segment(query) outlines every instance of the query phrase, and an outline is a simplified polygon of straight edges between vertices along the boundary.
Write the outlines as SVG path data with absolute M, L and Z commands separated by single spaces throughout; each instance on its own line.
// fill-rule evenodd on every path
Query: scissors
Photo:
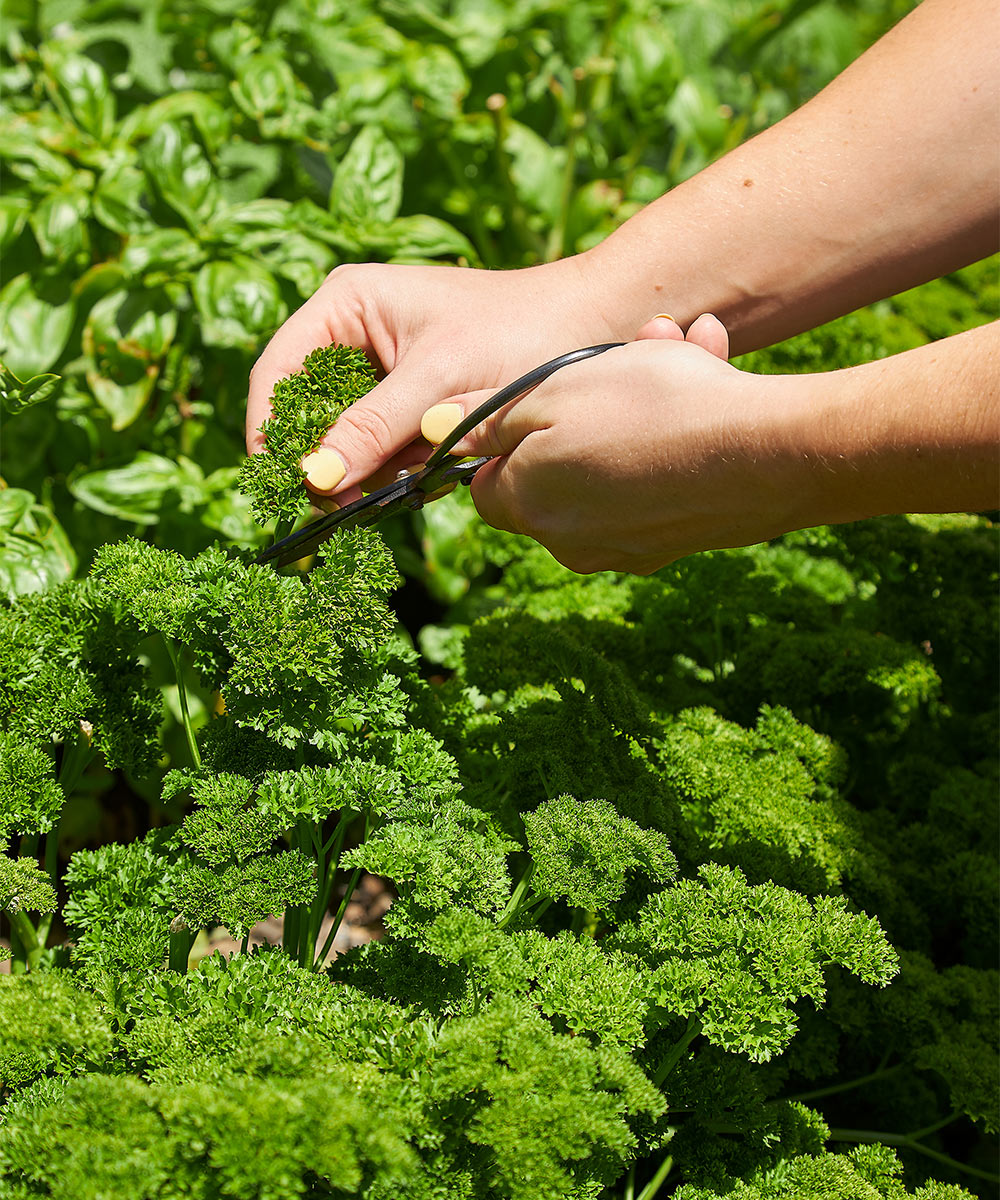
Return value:
M 402 510 L 417 511 L 438 492 L 458 484 L 469 485 L 479 469 L 493 459 L 486 457 L 456 461 L 450 454 L 450 448 L 485 419 L 505 405 L 520 398 L 561 368 L 618 347 L 624 343 L 604 343 L 567 352 L 529 371 L 493 395 L 462 420 L 433 452 L 421 470 L 413 473 L 402 473 L 396 481 L 304 526 L 260 553 L 255 561 L 260 564 L 272 562 L 278 567 L 286 566 L 312 553 L 338 529 L 366 527 Z

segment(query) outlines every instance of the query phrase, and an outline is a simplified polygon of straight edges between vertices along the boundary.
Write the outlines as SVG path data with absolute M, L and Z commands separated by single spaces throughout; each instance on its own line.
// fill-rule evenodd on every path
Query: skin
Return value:
M 994 417 L 966 346 L 988 353 L 984 335 L 947 340 L 916 361 L 932 375 L 933 403 L 915 404 L 911 359 L 802 380 L 749 376 L 725 364 L 727 330 L 735 353 L 763 346 L 988 255 L 998 246 L 1000 30 L 992 0 L 926 0 L 804 108 L 649 205 L 591 252 L 517 272 L 364 264 L 341 266 L 271 340 L 252 372 L 247 419 L 248 452 L 259 452 L 272 386 L 317 346 L 336 341 L 364 347 L 385 376 L 374 390 L 345 413 L 324 440 L 346 466 L 342 482 L 313 496 L 344 503 L 423 461 L 430 447 L 418 434 L 426 409 L 447 402 L 465 413 L 489 393 L 536 364 L 578 346 L 637 337 L 637 344 L 564 370 L 514 407 L 537 423 L 527 430 L 522 416 L 498 426 L 521 434 L 477 480 L 472 493 L 485 520 L 534 535 L 573 568 L 646 570 L 698 549 L 756 541 L 787 529 L 885 512 L 994 507 L 996 489 L 977 467 L 970 491 L 968 463 L 982 452 L 982 431 Z M 919 459 L 945 473 L 928 492 L 913 464 Z M 880 484 L 865 473 L 875 461 L 888 471 Z M 808 476 L 791 472 L 792 460 L 814 464 Z M 800 503 L 789 502 L 788 488 L 803 489 Z
M 1000 322 L 887 359 L 831 373 L 764 377 L 736 369 L 710 350 L 725 342 L 725 330 L 714 317 L 702 317 L 690 333 L 699 345 L 645 327 L 637 341 L 561 370 L 527 396 L 486 421 L 454 447 L 458 454 L 496 456 L 474 478 L 471 494 L 486 522 L 541 541 L 563 564 L 580 573 L 606 569 L 645 574 L 698 550 L 754 544 L 794 529 L 855 520 L 891 512 L 932 512 L 990 508 L 998 499 L 997 443 L 1000 433 Z M 966 402 L 959 410 L 941 403 L 940 380 L 947 379 Z

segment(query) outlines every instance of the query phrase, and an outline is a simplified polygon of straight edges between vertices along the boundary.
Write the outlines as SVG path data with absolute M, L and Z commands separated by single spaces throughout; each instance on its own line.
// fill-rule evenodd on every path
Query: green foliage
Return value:
M 148 675 L 138 659 L 138 639 L 101 610 L 90 585 L 71 582 L 44 593 L 26 594 L 0 607 L 0 699 L 3 723 L 8 733 L 30 741 L 62 740 L 65 745 L 75 745 L 82 728 L 110 767 L 123 767 L 142 774 L 155 759 L 155 739 L 160 703 L 149 686 Z
M 741 871 L 709 864 L 699 870 L 700 881 L 684 880 L 649 899 L 633 925 L 622 929 L 613 943 L 647 965 L 652 974 L 648 984 L 657 1004 L 679 1017 L 694 1018 L 708 1040 L 731 1052 L 745 1052 L 752 1061 L 765 1061 L 785 1048 L 799 1026 L 794 1003 L 806 996 L 819 1006 L 825 997 L 823 968 L 838 963 L 871 985 L 885 986 L 897 971 L 897 959 L 875 920 L 849 912 L 843 900 L 822 896 L 814 901 L 772 884 L 748 885 Z
M 215 547 L 190 560 L 135 540 L 102 548 L 91 571 L 104 604 L 118 606 L 144 632 L 155 630 L 188 649 L 204 685 L 222 690 L 229 716 L 239 725 L 247 726 L 288 747 L 304 741 L 326 749 L 343 743 L 344 731 L 372 717 L 392 726 L 401 720 L 396 679 L 385 672 L 392 623 L 383 598 L 397 578 L 393 563 L 376 534 L 349 530 L 332 539 L 324 549 L 324 563 L 306 577 L 287 577 Z
M 104 1007 L 93 993 L 82 987 L 70 973 L 62 970 L 23 976 L 0 976 L 0 1094 L 48 1073 L 65 1074 L 93 1068 L 102 1063 L 111 1050 L 113 1043 L 112 1026 Z
M 57 896 L 48 875 L 33 861 L 27 857 L 17 858 L 0 857 L 0 910 L 13 914 L 28 912 L 48 913 L 54 911 L 57 905 Z
M 641 829 L 633 822 L 620 816 L 608 801 L 596 800 L 581 803 L 565 795 L 546 802 L 525 818 L 526 842 L 536 864 L 532 887 L 541 895 L 565 899 L 573 906 L 602 911 L 622 898 L 629 877 L 636 873 L 653 883 L 665 883 L 674 876 L 677 864 L 666 837 L 655 831 Z
M 294 850 L 272 855 L 261 855 L 218 871 L 191 865 L 179 875 L 176 892 L 178 915 L 188 929 L 221 924 L 241 938 L 255 925 L 273 914 L 295 906 L 307 904 L 316 893 L 315 869 L 309 859 Z
M 753 1182 L 734 1181 L 734 1185 L 721 1191 L 684 1185 L 675 1194 L 677 1200 L 720 1200 L 723 1195 L 729 1200 L 836 1200 L 899 1200 L 912 1195 L 922 1200 L 971 1200 L 973 1194 L 961 1187 L 934 1183 L 911 1192 L 898 1179 L 903 1167 L 889 1148 L 881 1146 L 860 1146 L 845 1155 L 826 1154 L 793 1158 Z
M 350 347 L 334 345 L 314 351 L 306 357 L 302 370 L 276 383 L 271 402 L 273 415 L 260 427 L 265 436 L 265 453 L 248 458 L 241 469 L 238 486 L 251 499 L 255 518 L 263 524 L 275 518 L 287 522 L 296 519 L 306 506 L 301 460 L 318 446 L 323 435 L 345 409 L 375 385 L 374 370 L 362 351 Z
M 179 872 L 176 866 L 172 833 L 163 830 L 128 844 L 107 844 L 93 851 L 78 851 L 71 859 L 63 880 L 70 893 L 64 909 L 65 919 L 75 930 L 73 958 L 92 971 L 125 971 L 138 968 L 161 967 L 165 960 Z
M 420 921 L 426 912 L 438 912 L 458 905 L 498 916 L 508 900 L 510 884 L 505 857 L 516 845 L 495 832 L 482 816 L 457 799 L 412 818 L 391 822 L 370 836 L 364 844 L 344 855 L 345 863 L 394 880 L 401 898 L 392 910 L 391 920 L 395 928 L 405 929 L 412 921 Z
M 841 748 L 794 719 L 786 709 L 764 707 L 754 730 L 744 729 L 706 708 L 684 710 L 670 719 L 656 745 L 663 777 L 676 798 L 681 819 L 680 836 L 688 840 L 687 853 L 696 859 L 714 858 L 737 862 L 756 880 L 781 879 L 809 893 L 841 887 L 847 874 L 857 880 L 883 867 L 870 852 L 861 815 L 838 794 L 846 775 L 846 759 Z
M 0 732 L 0 844 L 8 839 L 11 833 L 43 833 L 52 828 L 62 807 L 65 798 L 55 779 L 51 758 L 37 747 L 15 735 Z
M 643 1195 L 958 1200 L 961 1180 L 995 1200 L 997 577 L 996 528 L 981 516 L 892 517 L 684 559 L 649 578 L 571 576 L 537 545 L 484 528 L 464 495 L 386 528 L 408 585 L 401 591 L 385 546 L 368 532 L 336 537 L 308 577 L 253 566 L 257 517 L 291 519 L 305 502 L 299 463 L 340 409 L 387 365 L 332 346 L 277 388 L 265 453 L 240 470 L 246 378 L 259 347 L 338 262 L 367 259 L 521 265 L 592 246 L 633 211 L 808 97 L 908 7 L 906 0 L 701 4 L 460 1 L 440 3 L 89 6 L 66 0 L 10 8 L 2 31 L 0 369 L 5 475 L 0 500 L 0 830 L 0 900 L 14 976 L 0 976 L 0 1193 L 12 1200 L 354 1195 L 372 1200 L 616 1200 Z M 757 371 L 825 369 L 877 358 L 997 316 L 995 260 L 873 307 L 743 361 Z M 394 894 L 385 938 L 323 964 L 365 870 L 387 878 Z M 282 946 L 188 964 L 196 932 L 222 923 L 238 936 L 273 913 Z M 92 582 L 71 582 L 99 545 Z

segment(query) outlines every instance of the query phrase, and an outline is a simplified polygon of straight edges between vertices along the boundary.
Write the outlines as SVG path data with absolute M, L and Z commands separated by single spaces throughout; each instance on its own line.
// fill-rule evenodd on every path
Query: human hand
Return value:
M 332 453 L 319 456 L 323 469 L 305 480 L 314 497 L 335 496 L 341 504 L 358 498 L 362 482 L 393 478 L 398 470 L 424 461 L 431 447 L 418 437 L 421 418 L 430 405 L 460 399 L 470 388 L 494 390 L 525 370 L 560 353 L 592 343 L 614 339 L 593 299 L 596 289 L 578 258 L 521 270 L 500 272 L 440 266 L 352 264 L 335 269 L 316 293 L 276 333 L 252 370 L 246 427 L 248 453 L 258 453 L 264 446 L 259 428 L 270 412 L 270 397 L 277 380 L 299 369 L 309 351 L 335 341 L 363 348 L 385 376 L 372 392 L 345 412 L 321 444 Z
M 780 431 L 785 398 L 765 399 L 760 377 L 741 372 L 724 362 L 729 342 L 724 328 L 714 317 L 703 316 L 690 327 L 687 341 L 669 318 L 657 318 L 643 326 L 636 341 L 561 370 L 529 394 L 485 421 L 452 449 L 457 456 L 494 456 L 475 476 L 471 493 L 482 518 L 495 527 L 532 536 L 568 567 L 581 573 L 610 569 L 646 574 L 685 554 L 709 548 L 751 544 L 798 526 L 798 490 L 793 481 L 795 455 L 784 453 Z M 471 394 L 465 398 L 465 412 L 487 397 Z

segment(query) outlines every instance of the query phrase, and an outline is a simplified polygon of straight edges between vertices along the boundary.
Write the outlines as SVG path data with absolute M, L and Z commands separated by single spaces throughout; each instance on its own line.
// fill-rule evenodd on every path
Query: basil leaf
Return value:
M 27 197 L 19 196 L 0 197 L 0 252 L 13 243 L 20 234 L 26 222 L 31 209 L 31 203 Z
M 19 378 L 29 379 L 46 371 L 58 361 L 64 350 L 75 320 L 76 303 L 63 283 L 46 284 L 43 295 L 39 291 L 40 286 L 25 273 L 11 280 L 0 294 L 0 351 L 8 368 Z
M 142 157 L 147 176 L 163 201 L 181 217 L 193 233 L 197 233 L 215 210 L 218 200 L 218 191 L 211 165 L 200 146 L 191 140 L 182 126 L 167 124 L 157 129 L 144 148 Z
M 89 247 L 86 219 L 90 211 L 90 197 L 80 190 L 61 189 L 45 196 L 31 215 L 30 224 L 43 257 L 63 262 L 73 259 L 87 251 Z
M 114 130 L 116 118 L 116 104 L 107 76 L 98 63 L 85 55 L 64 50 L 58 42 L 49 42 L 42 47 L 42 59 L 46 69 L 46 83 L 54 102 L 61 112 L 102 145 L 109 141 Z
M 57 392 L 61 383 L 61 377 L 55 374 L 43 373 L 22 382 L 4 363 L 0 360 L 0 402 L 12 416 L 48 399 Z
M 151 189 L 143 172 L 131 164 L 114 164 L 101 175 L 93 195 L 93 212 L 98 221 L 115 232 L 126 235 L 147 231 L 155 227 L 149 208 Z
M 47 590 L 73 575 L 77 565 L 77 558 L 65 532 L 51 511 L 37 502 L 31 493 L 20 489 L 2 489 L 0 493 L 0 589 L 9 596 Z
M 330 196 L 330 211 L 338 220 L 361 227 L 391 220 L 398 214 L 402 196 L 404 166 L 402 153 L 380 128 L 371 125 L 365 127 L 356 137 L 337 167 Z
M 171 493 L 176 495 L 192 482 L 189 473 L 176 462 L 159 455 L 140 450 L 133 461 L 123 466 L 94 471 L 81 475 L 70 481 L 69 489 L 75 498 L 94 510 L 137 524 L 152 525 L 157 523 L 161 510 Z
M 229 261 L 217 261 L 206 264 L 195 277 L 192 289 L 201 320 L 201 334 L 206 345 L 254 350 L 263 336 L 273 331 L 285 318 L 287 311 L 279 286 L 272 273 L 252 258 L 240 255 Z
M 117 289 L 98 300 L 89 314 L 83 336 L 88 382 L 98 402 L 111 416 L 113 430 L 118 431 L 133 423 L 141 413 L 157 381 L 162 360 L 176 333 L 178 315 L 160 294 Z

